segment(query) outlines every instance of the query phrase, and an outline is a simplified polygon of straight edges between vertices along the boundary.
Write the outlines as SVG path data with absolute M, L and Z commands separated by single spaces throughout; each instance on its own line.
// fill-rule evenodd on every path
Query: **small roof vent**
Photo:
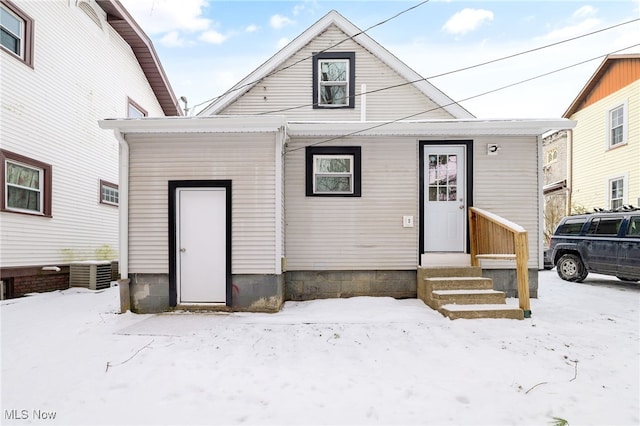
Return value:
M 102 25 L 100 18 L 94 8 L 86 1 L 80 1 L 79 3 L 78 1 L 78 6 L 90 19 L 101 29 L 103 28 Z

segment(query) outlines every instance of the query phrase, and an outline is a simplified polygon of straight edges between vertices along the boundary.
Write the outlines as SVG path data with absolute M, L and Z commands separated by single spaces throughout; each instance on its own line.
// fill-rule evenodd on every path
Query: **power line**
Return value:
M 249 82 L 237 87 L 233 87 L 222 94 L 193 106 L 192 110 L 199 106 L 216 101 L 230 93 L 237 91 L 245 87 L 253 85 L 264 79 L 282 71 L 286 70 L 296 65 L 309 59 L 313 58 L 315 54 L 300 59 L 297 61 L 287 66 L 274 70 L 266 75 L 257 80 Z M 322 53 L 334 48 L 360 35 L 365 34 L 370 30 L 386 23 L 396 18 L 429 2 L 431 0 L 424 0 L 417 4 L 403 10 L 388 18 L 373 25 L 326 48 L 316 53 Z
M 347 137 L 352 136 L 391 124 L 405 120 L 449 106 L 455 104 L 473 99 L 493 93 L 553 74 L 559 72 L 599 59 L 603 58 L 609 55 L 621 52 L 634 47 L 640 46 L 640 43 L 623 48 L 576 63 L 541 74 L 484 92 L 443 105 L 396 119 L 376 124 L 366 128 L 342 135 L 337 136 L 311 144 L 285 151 L 292 152 L 309 147 L 316 146 Z
M 483 62 L 473 65 L 418 79 L 369 91 L 354 95 L 353 98 L 358 97 L 366 94 L 370 94 L 405 86 L 428 80 L 433 79 L 476 68 L 531 53 L 572 41 L 573 41 L 635 22 L 640 21 L 640 17 L 604 28 L 587 33 L 567 39 L 526 50 L 513 54 Z M 258 115 L 265 115 L 279 113 L 308 107 L 317 106 L 316 102 L 312 103 L 259 113 Z M 352 96 L 346 96 L 339 99 L 350 98 Z

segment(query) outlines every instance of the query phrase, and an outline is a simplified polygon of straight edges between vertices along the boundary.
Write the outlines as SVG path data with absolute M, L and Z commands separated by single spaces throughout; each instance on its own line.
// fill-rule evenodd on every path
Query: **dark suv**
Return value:
M 564 280 L 576 282 L 582 282 L 587 276 L 589 272 L 615 276 L 621 280 L 630 281 L 640 281 L 640 209 L 627 206 L 616 211 L 606 211 L 564 217 L 558 225 L 550 242 L 548 253 L 549 260 L 556 266 L 558 275 Z

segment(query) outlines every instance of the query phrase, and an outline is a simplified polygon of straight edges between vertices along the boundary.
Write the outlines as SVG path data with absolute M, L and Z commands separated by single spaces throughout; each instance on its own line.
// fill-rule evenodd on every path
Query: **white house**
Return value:
M 541 236 L 542 210 L 541 135 L 547 131 L 573 127 L 573 122 L 563 119 L 535 120 L 478 120 L 333 10 L 194 118 L 128 120 L 118 119 L 101 121 L 102 128 L 114 130 L 121 143 L 121 177 L 122 221 L 121 272 L 130 280 L 133 310 L 140 312 L 160 311 L 183 306 L 224 306 L 236 310 L 277 310 L 285 300 L 364 295 L 416 297 L 417 267 L 438 262 L 469 262 L 468 207 L 477 206 L 519 224 L 529 231 L 529 280 L 533 297 L 537 292 L 537 270 L 542 267 Z M 514 267 L 499 261 L 482 265 L 486 274 L 494 279 L 496 287 L 515 294 Z
M 1 238 L 0 264 L 4 296 L 17 296 L 29 292 L 69 287 L 69 262 L 83 260 L 112 260 L 118 257 L 118 201 L 119 196 L 118 143 L 112 132 L 100 129 L 97 122 L 105 117 L 180 116 L 177 102 L 150 40 L 117 0 L 27 1 L 0 0 L 1 26 L 0 66 L 2 77 L 0 104 L 0 164 L 2 181 L 0 203 Z

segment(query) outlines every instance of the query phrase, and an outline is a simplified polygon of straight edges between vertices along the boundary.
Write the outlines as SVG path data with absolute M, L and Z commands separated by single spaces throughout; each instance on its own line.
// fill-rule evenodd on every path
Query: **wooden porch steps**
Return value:
M 489 278 L 481 277 L 481 267 L 465 266 L 461 267 L 457 266 L 450 267 L 440 266 L 422 268 L 418 270 L 417 294 L 419 299 L 423 300 L 427 305 L 451 319 L 465 318 L 469 319 L 476 318 L 499 318 L 524 319 L 524 311 L 520 308 L 506 305 L 505 292 L 493 290 L 493 281 Z

